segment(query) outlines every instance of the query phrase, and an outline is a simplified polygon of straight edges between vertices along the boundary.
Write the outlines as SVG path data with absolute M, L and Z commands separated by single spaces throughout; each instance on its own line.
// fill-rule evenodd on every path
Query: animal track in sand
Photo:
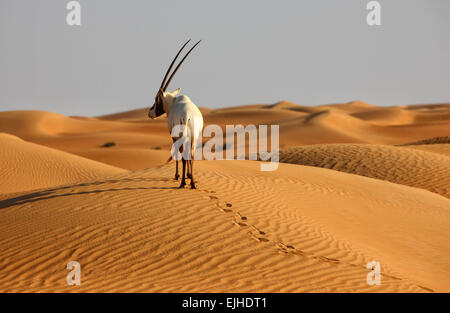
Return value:
M 246 227 L 248 226 L 247 224 L 240 221 L 238 219 L 234 218 L 233 223 L 237 225 L 242 227 Z
M 292 245 L 286 244 L 280 241 L 274 241 L 268 238 L 268 235 L 262 230 L 252 224 L 248 223 L 248 218 L 239 212 L 229 208 L 234 207 L 231 203 L 223 201 L 222 202 L 218 196 L 208 195 L 209 199 L 216 201 L 215 205 L 221 212 L 226 213 L 235 212 L 235 216 L 233 218 L 232 223 L 242 228 L 251 228 L 248 232 L 250 237 L 259 243 L 266 243 L 276 248 L 280 254 L 290 255 L 313 259 L 319 262 L 323 262 L 337 266 L 347 266 L 363 268 L 368 271 L 365 265 L 343 262 L 339 259 L 312 254 L 296 248 Z M 397 280 L 403 280 L 401 278 L 386 274 L 381 273 L 382 276 Z M 435 292 L 432 289 L 417 285 L 421 289 L 431 292 Z M 197 189 L 197 191 L 208 193 L 215 193 L 214 191 L 202 190 Z
M 238 212 L 236 212 L 236 214 L 242 221 L 246 221 L 247 219 L 248 218 L 242 215 Z
M 322 261 L 330 263 L 336 263 L 340 262 L 338 259 L 330 258 L 323 256 L 316 256 L 313 254 L 309 254 L 291 245 L 287 245 L 279 241 L 278 242 L 274 242 L 267 238 L 267 234 L 263 231 L 254 225 L 248 223 L 248 218 L 237 211 L 235 211 L 235 215 L 232 221 L 233 224 L 243 228 L 248 227 L 252 228 L 248 232 L 251 238 L 258 242 L 266 243 L 270 243 L 277 248 L 280 253 L 293 255 L 308 256 L 319 261 Z M 233 210 L 227 208 L 231 208 L 233 205 L 228 202 L 222 201 L 216 196 L 209 195 L 209 200 L 216 200 L 216 206 L 221 212 L 228 213 L 233 212 Z M 212 191 L 204 190 L 199 190 L 197 191 L 208 193 L 213 193 Z

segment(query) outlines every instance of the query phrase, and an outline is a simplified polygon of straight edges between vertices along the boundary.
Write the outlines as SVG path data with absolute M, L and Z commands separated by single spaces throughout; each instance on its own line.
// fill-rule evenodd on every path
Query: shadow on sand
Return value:
M 98 193 L 131 190 L 149 190 L 156 189 L 160 190 L 169 189 L 178 189 L 178 187 L 132 187 L 114 188 L 82 191 L 70 192 L 61 194 L 57 194 L 57 192 L 66 189 L 99 185 L 129 182 L 140 182 L 171 181 L 170 179 L 150 178 L 126 178 L 122 179 L 115 179 L 103 181 L 98 181 L 65 186 L 34 192 L 3 200 L 0 201 L 0 209 L 8 208 L 8 207 L 50 199 L 75 195 L 92 194 Z

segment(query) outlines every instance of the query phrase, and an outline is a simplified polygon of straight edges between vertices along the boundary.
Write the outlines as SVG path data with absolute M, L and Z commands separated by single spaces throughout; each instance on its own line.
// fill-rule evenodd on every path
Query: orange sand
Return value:
M 357 102 L 309 107 L 286 102 L 270 105 L 254 105 L 213 110 L 202 109 L 206 124 L 280 124 L 281 162 L 277 171 L 261 173 L 259 161 L 197 161 L 195 167 L 198 190 L 177 189 L 179 182 L 173 181 L 174 165 L 166 162 L 171 144 L 165 118 L 152 121 L 146 118 L 146 110 L 141 109 L 93 118 L 73 117 L 42 111 L 0 111 L 0 292 L 374 292 L 450 292 L 450 144 L 433 144 L 393 146 L 450 134 L 450 104 L 379 108 L 363 102 Z M 382 271 L 381 286 L 368 286 L 366 263 L 373 260 L 380 262 Z M 81 286 L 66 285 L 67 265 L 71 260 L 81 263 Z M 101 147 L 107 142 L 115 142 L 114 147 Z

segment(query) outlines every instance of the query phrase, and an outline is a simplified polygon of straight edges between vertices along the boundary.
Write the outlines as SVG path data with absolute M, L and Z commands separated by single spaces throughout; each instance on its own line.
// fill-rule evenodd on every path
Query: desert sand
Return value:
M 431 138 L 450 136 L 450 104 L 378 107 L 360 101 L 311 107 L 284 102 L 217 109 L 202 108 L 206 124 L 280 124 L 280 163 L 277 171 L 261 173 L 259 160 L 196 161 L 197 190 L 177 189 L 179 182 L 173 181 L 174 163 L 166 163 L 171 143 L 165 119 L 148 120 L 145 108 L 97 117 L 71 117 L 44 111 L 20 111 L 0 112 L 0 275 L 0 292 L 391 292 L 450 292 L 450 144 Z M 373 260 L 381 263 L 381 285 L 368 286 L 366 263 Z M 77 260 L 81 265 L 81 286 L 68 286 L 66 264 Z M 103 147 L 107 142 L 115 142 L 112 147 Z
M 327 168 L 335 170 L 379 179 L 409 186 L 425 189 L 444 196 L 450 199 L 450 158 L 443 153 L 448 149 L 440 146 L 435 148 L 439 153 L 427 152 L 432 150 L 419 146 L 415 150 L 408 147 L 398 147 L 374 144 L 322 144 L 288 148 L 280 151 L 280 162 Z
M 5 193 L 25 191 L 84 181 L 94 178 L 125 172 L 125 170 L 95 161 L 79 157 L 75 155 L 25 141 L 15 136 L 4 133 L 0 133 L 0 193 Z

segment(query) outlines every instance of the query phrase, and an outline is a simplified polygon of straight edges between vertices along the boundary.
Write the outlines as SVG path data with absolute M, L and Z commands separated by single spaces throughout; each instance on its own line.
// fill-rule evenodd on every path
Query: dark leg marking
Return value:
M 185 180 L 186 168 L 186 160 L 182 159 L 182 168 L 183 166 L 182 173 L 182 178 L 181 183 L 179 187 L 180 188 L 184 188 L 184 187 L 186 184 Z
M 178 160 L 176 160 L 176 170 L 174 179 L 177 180 L 178 180 L 179 176 L 178 169 Z
M 192 178 L 192 173 L 191 160 L 188 160 L 187 163 L 187 178 L 191 178 L 190 179 Z
M 193 170 L 193 164 L 194 162 L 192 158 L 190 158 L 192 159 L 187 161 L 189 162 L 191 166 L 190 165 L 191 171 L 191 178 L 190 176 L 191 182 L 191 189 L 196 189 L 196 186 L 194 181 Z

